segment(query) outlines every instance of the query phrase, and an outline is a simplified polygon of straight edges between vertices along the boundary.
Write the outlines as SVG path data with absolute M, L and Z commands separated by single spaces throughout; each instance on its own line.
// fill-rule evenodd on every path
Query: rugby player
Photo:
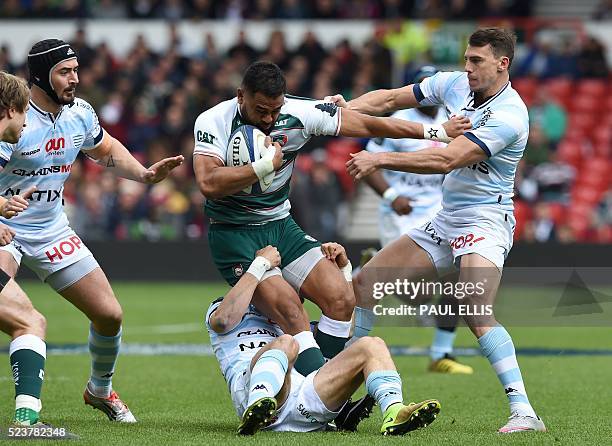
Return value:
M 374 172 L 365 178 L 366 183 L 382 197 L 379 209 L 379 233 L 380 243 L 383 248 L 413 228 L 417 227 L 431 220 L 441 208 L 443 174 L 418 174 L 388 170 Z M 435 317 L 436 329 L 430 352 L 431 362 L 428 369 L 434 372 L 454 374 L 473 374 L 473 368 L 457 361 L 452 355 L 458 320 L 457 316 L 448 315 Z M 444 143 L 433 141 L 426 142 L 414 139 L 399 139 L 377 138 L 369 141 L 365 149 L 371 153 L 404 152 L 412 152 L 429 147 L 446 147 Z M 442 124 L 447 118 L 443 108 L 435 106 L 428 106 L 411 109 L 400 110 L 391 115 L 397 118 L 429 125 L 434 124 Z M 436 74 L 438 70 L 432 66 L 422 66 L 415 75 L 412 82 L 417 83 L 432 75 Z M 456 308 L 456 298 L 442 296 L 437 303 L 441 307 Z M 361 326 L 355 325 L 355 331 L 359 332 Z M 429 296 L 421 296 L 421 302 Z
M 212 346 L 227 384 L 236 412 L 243 419 L 237 431 L 241 434 L 254 434 L 261 428 L 276 431 L 307 432 L 324 430 L 347 400 L 364 382 L 367 392 L 377 401 L 383 415 L 380 432 L 387 435 L 401 435 L 432 423 L 440 411 L 440 403 L 434 399 L 403 405 L 402 382 L 385 343 L 380 338 L 364 337 L 333 358 L 318 370 L 313 371 L 305 377 L 293 370 L 299 351 L 299 344 L 292 336 L 283 333 L 280 327 L 257 309 L 252 303 L 254 292 L 267 271 L 279 266 L 282 261 L 278 250 L 270 245 L 257 251 L 251 265 L 225 297 L 218 299 L 211 304 L 206 315 L 206 326 L 210 336 Z M 343 267 L 348 263 L 343 249 L 331 255 L 339 261 L 338 266 Z M 290 299 L 297 296 L 286 296 Z
M 428 129 L 421 124 L 390 118 L 378 118 L 340 109 L 331 103 L 287 96 L 285 78 L 278 66 L 269 62 L 256 62 L 247 69 L 236 98 L 223 102 L 204 112 L 197 118 L 194 128 L 195 145 L 193 165 L 199 189 L 207 199 L 206 211 L 211 220 L 208 236 L 212 257 L 223 278 L 233 287 L 249 267 L 259 247 L 270 244 L 277 246 L 282 257 L 281 264 L 265 272 L 255 292 L 253 302 L 265 314 L 279 323 L 284 332 L 293 335 L 300 346 L 295 368 L 305 376 L 322 365 L 324 357 L 331 358 L 340 352 L 348 339 L 355 300 L 352 290 L 338 269 L 324 261 L 319 242 L 302 231 L 290 216 L 289 189 L 294 162 L 300 150 L 313 135 L 339 135 L 365 137 L 422 138 L 429 137 Z M 226 153 L 233 130 L 244 124 L 254 125 L 267 134 L 274 143 L 271 149 L 259 160 L 247 165 L 235 167 L 226 165 Z M 323 312 L 314 337 L 304 316 L 298 295 L 316 303 Z M 469 124 L 467 118 L 457 118 L 436 127 L 439 135 L 433 139 L 446 139 L 459 135 Z M 275 179 L 266 191 L 247 194 L 242 190 L 273 173 Z
M 444 106 L 450 115 L 463 115 L 471 120 L 473 128 L 455 139 L 445 148 L 430 148 L 411 153 L 370 153 L 363 150 L 347 163 L 349 173 L 359 180 L 378 169 L 388 169 L 424 174 L 444 173 L 442 209 L 431 221 L 410 231 L 382 250 L 361 270 L 354 283 L 358 306 L 355 313 L 367 314 L 364 319 L 373 320 L 372 280 L 376 274 L 376 281 L 396 280 L 398 268 L 402 270 L 402 278 L 416 281 L 436 275 L 440 276 L 459 267 L 459 282 L 479 285 L 483 292 L 472 292 L 463 302 L 473 309 L 464 318 L 494 369 L 509 400 L 511 416 L 499 432 L 504 433 L 547 430 L 529 402 L 510 334 L 496 320 L 492 311 L 486 311 L 494 302 L 505 259 L 512 246 L 515 223 L 512 199 L 516 169 L 525 148 L 529 130 L 527 107 L 510 83 L 508 71 L 514 55 L 514 36 L 501 28 L 478 29 L 470 36 L 465 56 L 465 72 L 441 72 L 418 83 L 396 89 L 373 91 L 346 103 L 340 95 L 333 97 L 335 103 L 353 110 L 375 115 L 418 106 Z
M 104 273 L 87 247 L 70 227 L 62 205 L 63 185 L 69 175 L 72 164 L 80 151 L 120 176 L 148 184 L 159 182 L 184 160 L 181 156 L 164 159 L 147 168 L 143 167 L 124 146 L 101 128 L 94 110 L 86 101 L 75 97 L 75 90 L 79 80 L 77 56 L 69 44 L 57 39 L 47 39 L 34 44 L 28 55 L 28 64 L 31 88 L 31 98 L 27 112 L 27 126 L 18 142 L 0 144 L 0 166 L 4 167 L 0 180 L 1 196 L 9 197 L 36 186 L 29 199 L 29 207 L 11 219 L 0 218 L 15 234 L 11 243 L 0 248 L 0 266 L 9 276 L 14 277 L 22 261 L 45 282 L 85 314 L 91 322 L 89 334 L 89 349 L 91 356 L 91 374 L 84 392 L 84 402 L 105 413 L 110 420 L 121 422 L 136 422 L 135 418 L 111 386 L 121 339 L 122 310 Z M 41 343 L 33 340 L 25 347 L 36 351 L 34 345 Z M 23 294 L 19 305 L 28 306 Z

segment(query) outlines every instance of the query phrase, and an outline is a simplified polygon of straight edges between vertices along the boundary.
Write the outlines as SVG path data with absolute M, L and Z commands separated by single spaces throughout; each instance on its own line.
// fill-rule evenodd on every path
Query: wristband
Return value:
M 344 276 L 347 282 L 352 282 L 352 265 L 349 259 L 347 264 L 348 265 L 346 265 L 340 269 Z
M 383 194 L 382 198 L 390 204 L 400 195 L 398 191 L 392 187 L 388 187 Z
M 424 134 L 423 139 L 437 141 L 446 143 L 450 143 L 451 141 L 442 125 L 438 124 L 428 125 L 423 125 L 424 130 Z
M 262 180 L 272 173 L 274 172 L 273 159 L 274 153 L 266 154 L 265 156 L 254 162 L 251 165 L 257 177 Z
M 251 264 L 247 271 L 249 273 L 256 277 L 258 281 L 262 281 L 261 280 L 263 276 L 271 267 L 270 261 L 261 256 L 257 256 Z

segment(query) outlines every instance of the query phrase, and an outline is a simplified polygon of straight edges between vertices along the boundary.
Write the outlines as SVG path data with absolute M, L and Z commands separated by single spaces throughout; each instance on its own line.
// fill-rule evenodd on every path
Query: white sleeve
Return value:
M 221 130 L 214 120 L 214 116 L 205 112 L 198 117 L 194 126 L 194 141 L 195 139 L 194 155 L 197 154 L 211 156 L 220 159 L 225 166 L 226 160 L 226 147 L 224 147 L 221 138 L 220 140 Z
M 4 167 L 10 160 L 12 153 L 14 145 L 4 142 L 0 142 L 0 167 L 4 168 Z
M 385 138 L 373 138 L 369 140 L 366 146 L 366 150 L 372 153 L 395 152 L 396 150 L 393 139 Z
M 337 136 L 339 132 L 341 124 L 341 109 L 334 104 L 329 102 L 319 101 L 303 101 L 302 106 L 301 120 L 304 125 L 304 131 L 306 135 L 312 135 L 317 136 L 322 135 Z
M 488 157 L 493 156 L 501 151 L 501 150 L 517 141 L 523 133 L 529 130 L 524 128 L 524 124 L 520 117 L 508 112 L 502 113 L 498 112 L 486 119 L 480 121 L 477 127 L 465 133 L 464 136 L 481 147 Z
M 86 129 L 84 141 L 80 149 L 86 151 L 93 149 L 99 145 L 103 138 L 104 132 L 99 122 L 98 116 L 92 106 L 87 102 L 79 98 L 76 104 L 79 108 L 79 112 L 84 118 Z
M 413 92 L 418 102 L 423 106 L 442 105 L 444 104 L 447 93 L 456 81 L 466 74 L 462 72 L 439 72 L 434 75 L 425 79 L 421 82 L 413 85 Z

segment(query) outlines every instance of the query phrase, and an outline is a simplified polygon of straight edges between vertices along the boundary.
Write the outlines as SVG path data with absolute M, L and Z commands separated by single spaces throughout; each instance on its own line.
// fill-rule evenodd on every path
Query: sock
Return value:
M 299 347 L 299 353 L 293 368 L 305 377 L 312 372 L 319 369 L 325 364 L 325 360 L 321 351 L 321 350 L 315 340 L 312 331 L 304 331 L 295 335 L 294 338 L 298 343 Z
M 504 327 L 500 326 L 496 326 L 478 339 L 483 354 L 489 360 L 505 390 L 509 400 L 511 413 L 517 412 L 519 415 L 526 416 L 537 417 L 528 399 L 516 357 L 515 350 L 511 337 Z
M 40 338 L 31 334 L 27 334 L 15 338 L 10 344 L 9 350 L 10 362 L 15 384 L 15 421 L 28 425 L 35 424 L 38 420 L 38 415 L 43 405 L 40 400 L 42 385 L 44 377 L 44 367 L 46 356 L 46 343 Z
M 334 320 L 322 314 L 317 328 L 315 339 L 320 347 L 324 357 L 330 359 L 337 355 L 341 351 L 343 350 L 349 337 L 351 325 L 351 321 L 342 321 Z
M 356 338 L 368 336 L 370 332 L 373 328 L 375 320 L 375 315 L 372 310 L 356 306 L 354 310 L 354 337 Z
M 399 374 L 394 370 L 387 370 L 385 371 L 376 371 L 369 374 L 365 384 L 367 392 L 375 399 L 379 406 L 383 415 L 392 404 L 402 403 L 403 399 L 402 392 L 402 383 Z
M 452 353 L 454 341 L 456 337 L 456 330 L 449 331 L 448 329 L 436 328 L 434 338 L 432 344 L 430 348 L 430 355 L 431 359 L 435 361 L 443 358 L 447 354 Z
M 91 374 L 88 385 L 89 390 L 95 395 L 99 397 L 109 397 L 112 389 L 112 378 L 120 348 L 122 331 L 121 328 L 115 336 L 103 336 L 95 332 L 92 325 L 90 326 L 89 343 L 89 349 L 92 361 L 91 370 Z
M 251 406 L 254 402 L 264 397 L 270 397 L 274 398 L 279 392 L 283 385 L 288 367 L 288 359 L 286 355 L 283 351 L 276 349 L 270 349 L 262 354 L 251 371 L 250 384 L 250 390 L 247 405 L 247 407 Z

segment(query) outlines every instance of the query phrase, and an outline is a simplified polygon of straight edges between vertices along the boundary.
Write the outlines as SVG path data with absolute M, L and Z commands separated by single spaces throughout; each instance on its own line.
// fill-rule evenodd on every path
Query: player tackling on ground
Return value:
M 121 339 L 122 310 L 105 275 L 89 250 L 70 227 L 62 205 L 63 186 L 70 173 L 72 164 L 80 151 L 120 176 L 145 183 L 155 183 L 165 178 L 171 169 L 182 163 L 182 156 L 165 159 L 146 169 L 122 145 L 100 127 L 95 111 L 86 101 L 75 97 L 75 89 L 78 83 L 78 57 L 68 43 L 55 39 L 47 39 L 34 44 L 28 55 L 31 89 L 31 100 L 27 115 L 27 126 L 18 142 L 0 144 L 0 165 L 3 169 L 0 179 L 0 194 L 7 198 L 36 186 L 29 199 L 29 206 L 21 214 L 10 219 L 0 219 L 16 233 L 11 243 L 0 248 L 0 268 L 14 278 L 22 261 L 55 290 L 85 314 L 90 320 L 89 349 L 92 357 L 90 377 L 83 396 L 86 403 L 104 412 L 110 420 L 122 422 L 135 422 L 135 417 L 112 389 L 112 380 Z M 36 351 L 37 341 L 32 338 L 24 347 Z M 29 302 L 24 298 L 19 304 L 26 308 Z
M 395 279 L 390 269 L 403 269 L 402 277 L 417 281 L 424 277 L 441 275 L 457 266 L 460 271 L 459 282 L 484 284 L 483 295 L 473 294 L 463 302 L 482 308 L 494 302 L 504 262 L 512 245 L 515 222 L 512 199 L 516 169 L 526 145 L 529 129 L 527 108 L 516 91 L 510 86 L 508 70 L 514 56 L 514 35 L 501 29 L 479 29 L 471 35 L 465 55 L 465 72 L 441 72 L 416 84 L 397 89 L 372 91 L 346 104 L 340 95 L 333 98 L 340 105 L 369 114 L 381 114 L 400 109 L 428 105 L 443 105 L 450 115 L 464 115 L 472 121 L 473 128 L 455 139 L 445 149 L 433 148 L 411 153 L 393 153 L 375 154 L 362 151 L 347 163 L 349 173 L 359 180 L 378 169 L 388 169 L 420 173 L 444 173 L 442 210 L 431 221 L 407 234 L 378 253 L 359 274 L 355 282 L 358 311 L 368 313 L 372 307 L 372 280 Z M 529 402 L 510 335 L 491 315 L 472 315 L 465 319 L 495 371 L 509 399 L 511 416 L 499 432 L 545 431 L 545 427 Z
M 427 400 L 419 403 L 403 404 L 402 382 L 385 343 L 380 338 L 364 337 L 333 358 L 319 369 L 304 377 L 293 369 L 300 348 L 294 337 L 283 333 L 279 326 L 264 315 L 251 303 L 256 288 L 267 271 L 281 264 L 280 254 L 275 247 L 267 246 L 257 251 L 251 266 L 226 296 L 212 303 L 206 314 L 206 325 L 214 351 L 229 389 L 236 412 L 243 419 L 237 431 L 242 434 L 253 434 L 262 428 L 277 431 L 307 432 L 324 430 L 350 396 L 365 382 L 366 391 L 378 402 L 383 414 L 383 421 L 380 431 L 386 435 L 401 435 L 432 423 L 441 408 L 438 400 Z M 341 268 L 349 262 L 341 246 L 333 256 Z

